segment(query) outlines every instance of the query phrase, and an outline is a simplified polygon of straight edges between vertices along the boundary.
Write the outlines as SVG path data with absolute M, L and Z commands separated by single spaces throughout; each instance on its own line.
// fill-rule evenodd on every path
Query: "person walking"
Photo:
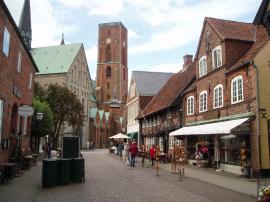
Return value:
M 142 167 L 144 167 L 145 157 L 146 153 L 146 149 L 143 143 L 142 147 L 142 151 L 141 149 L 142 155 Z
M 138 150 L 138 148 L 136 142 L 133 142 L 130 148 L 131 158 L 131 167 L 135 167 L 135 160 Z
M 155 150 L 154 145 L 152 145 L 149 151 L 152 164 L 152 168 L 154 166 L 155 152 Z

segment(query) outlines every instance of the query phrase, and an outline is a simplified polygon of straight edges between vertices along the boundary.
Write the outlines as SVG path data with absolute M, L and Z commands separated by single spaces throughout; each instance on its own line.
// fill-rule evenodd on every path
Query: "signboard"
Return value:
M 31 106 L 27 105 L 22 105 L 24 106 L 20 106 L 18 109 L 18 113 L 20 116 L 29 117 L 27 116 L 32 116 L 34 112 L 34 110 Z

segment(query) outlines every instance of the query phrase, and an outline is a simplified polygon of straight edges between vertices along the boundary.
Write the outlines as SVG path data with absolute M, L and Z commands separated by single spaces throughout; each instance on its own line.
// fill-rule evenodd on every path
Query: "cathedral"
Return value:
M 95 88 L 97 104 L 97 108 L 92 108 L 90 111 L 90 126 L 90 140 L 94 141 L 97 148 L 104 148 L 109 146 L 109 137 L 120 132 L 125 133 L 126 131 L 126 111 L 125 107 L 128 89 L 128 79 L 127 56 L 127 34 L 128 32 L 124 25 L 120 22 L 112 22 L 110 23 L 105 23 L 99 24 L 98 37 L 98 52 L 97 71 L 96 88 Z

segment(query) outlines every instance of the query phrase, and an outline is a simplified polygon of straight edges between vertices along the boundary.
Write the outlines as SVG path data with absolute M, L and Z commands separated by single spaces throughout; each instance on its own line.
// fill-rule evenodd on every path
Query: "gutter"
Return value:
M 254 62 L 255 61 L 250 61 L 250 64 L 255 68 L 256 72 L 256 96 L 257 94 L 256 98 L 257 112 L 258 116 L 256 120 L 257 129 L 258 139 L 258 145 L 259 149 L 258 154 L 259 166 L 258 164 L 259 171 L 260 173 L 261 165 L 261 152 L 260 147 L 261 149 L 260 136 L 260 119 L 259 102 L 259 74 L 258 75 L 259 71 L 258 68 Z M 261 173 L 260 174 L 261 176 Z

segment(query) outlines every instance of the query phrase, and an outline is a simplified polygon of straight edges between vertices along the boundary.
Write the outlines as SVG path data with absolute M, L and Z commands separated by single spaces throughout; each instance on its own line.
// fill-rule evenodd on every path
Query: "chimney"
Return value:
M 184 61 L 183 68 L 184 69 L 190 65 L 193 61 L 193 55 L 186 54 L 183 58 Z

